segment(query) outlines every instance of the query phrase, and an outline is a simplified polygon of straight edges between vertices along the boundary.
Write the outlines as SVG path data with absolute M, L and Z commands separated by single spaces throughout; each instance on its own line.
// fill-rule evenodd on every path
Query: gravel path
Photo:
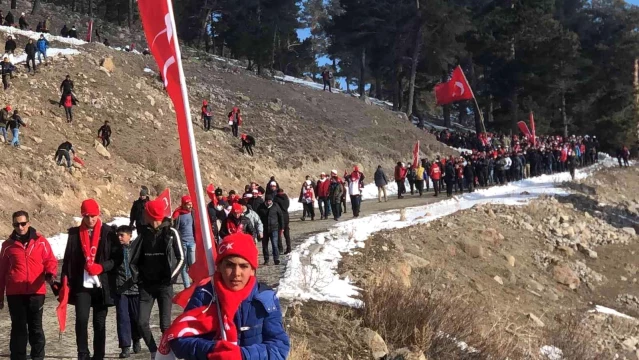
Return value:
M 51 293 L 48 293 L 45 303 L 43 324 L 47 341 L 46 352 L 46 358 L 59 359 L 76 359 L 76 349 L 74 329 L 75 320 L 74 307 L 68 307 L 67 331 L 59 339 L 57 319 L 55 313 L 57 302 Z M 376 213 L 405 207 L 418 206 L 434 202 L 443 198 L 434 198 L 431 192 L 421 198 L 408 195 L 404 200 L 391 199 L 387 202 L 379 203 L 375 200 L 363 201 L 360 217 Z M 292 213 L 290 226 L 293 247 L 297 246 L 313 233 L 325 231 L 336 223 L 334 220 L 314 221 L 300 221 L 300 213 Z M 263 282 L 273 287 L 277 286 L 286 268 L 287 256 L 281 256 L 282 263 L 278 266 L 272 265 L 260 267 L 257 273 L 259 281 Z M 119 353 L 117 338 L 115 314 L 115 307 L 109 309 L 109 314 L 107 318 L 107 358 L 117 358 Z M 0 358 L 9 357 L 9 337 L 11 324 L 6 306 L 5 309 L 0 311 Z M 160 337 L 159 318 L 156 305 L 152 314 L 151 325 L 157 343 Z M 149 358 L 149 354 L 143 343 L 143 350 L 141 354 L 132 355 L 131 359 L 144 359 Z M 174 318 L 183 311 L 179 306 L 173 306 L 173 313 Z M 352 218 L 352 212 L 348 208 L 348 214 L 343 214 L 342 219 L 346 220 Z M 176 284 L 175 293 L 183 289 L 182 284 Z M 258 244 L 260 255 L 260 263 L 264 262 L 261 256 L 261 245 Z M 92 339 L 92 327 L 89 325 L 89 335 Z

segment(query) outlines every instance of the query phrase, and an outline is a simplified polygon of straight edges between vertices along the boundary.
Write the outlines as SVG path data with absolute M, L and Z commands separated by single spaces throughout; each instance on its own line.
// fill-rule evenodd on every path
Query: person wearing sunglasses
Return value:
M 47 239 L 30 226 L 29 215 L 26 211 L 17 211 L 12 216 L 14 230 L 7 241 L 3 242 L 0 252 L 0 310 L 4 309 L 4 296 L 6 295 L 11 323 L 10 341 L 9 348 L 11 355 L 11 359 L 26 359 L 27 341 L 31 348 L 30 354 L 31 359 L 45 359 L 45 336 L 42 323 L 43 309 L 46 291 L 45 282 L 52 283 L 57 272 L 57 261 Z

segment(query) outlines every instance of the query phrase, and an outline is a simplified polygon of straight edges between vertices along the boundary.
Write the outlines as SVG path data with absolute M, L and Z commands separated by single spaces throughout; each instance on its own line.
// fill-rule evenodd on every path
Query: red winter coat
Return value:
M 29 240 L 25 247 L 21 242 L 14 239 L 15 233 L 7 241 L 3 242 L 0 252 L 0 299 L 5 293 L 6 289 L 6 295 L 46 294 L 45 278 L 45 274 L 55 275 L 57 272 L 57 261 L 47 240 L 33 228 L 30 228 Z
M 441 170 L 437 164 L 435 163 L 431 166 L 430 173 L 431 174 L 429 174 L 432 180 L 440 180 L 441 178 Z
M 407 171 L 408 170 L 404 167 L 396 166 L 395 168 L 394 177 L 396 181 L 401 181 L 406 179 Z
M 316 196 L 319 198 L 328 198 L 330 194 L 330 181 L 327 177 L 323 183 L 321 180 L 317 182 L 317 192 Z

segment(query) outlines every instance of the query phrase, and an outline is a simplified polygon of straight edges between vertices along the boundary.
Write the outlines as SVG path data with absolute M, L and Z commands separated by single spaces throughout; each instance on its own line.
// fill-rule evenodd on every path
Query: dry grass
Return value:
M 288 360 L 312 360 L 312 354 L 308 344 L 308 340 L 305 338 L 298 340 L 292 341 L 289 355 Z
M 614 358 L 612 354 L 602 354 L 597 348 L 597 339 L 591 330 L 584 323 L 583 318 L 570 316 L 563 318 L 560 324 L 547 330 L 544 334 L 542 346 L 545 345 L 553 346 L 561 349 L 564 359 L 595 360 L 601 360 Z

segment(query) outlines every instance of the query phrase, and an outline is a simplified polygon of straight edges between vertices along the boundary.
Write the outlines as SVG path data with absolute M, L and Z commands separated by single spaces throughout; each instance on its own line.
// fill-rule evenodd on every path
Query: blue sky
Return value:
M 635 5 L 639 5 L 639 0 L 627 0 L 627 2 Z

